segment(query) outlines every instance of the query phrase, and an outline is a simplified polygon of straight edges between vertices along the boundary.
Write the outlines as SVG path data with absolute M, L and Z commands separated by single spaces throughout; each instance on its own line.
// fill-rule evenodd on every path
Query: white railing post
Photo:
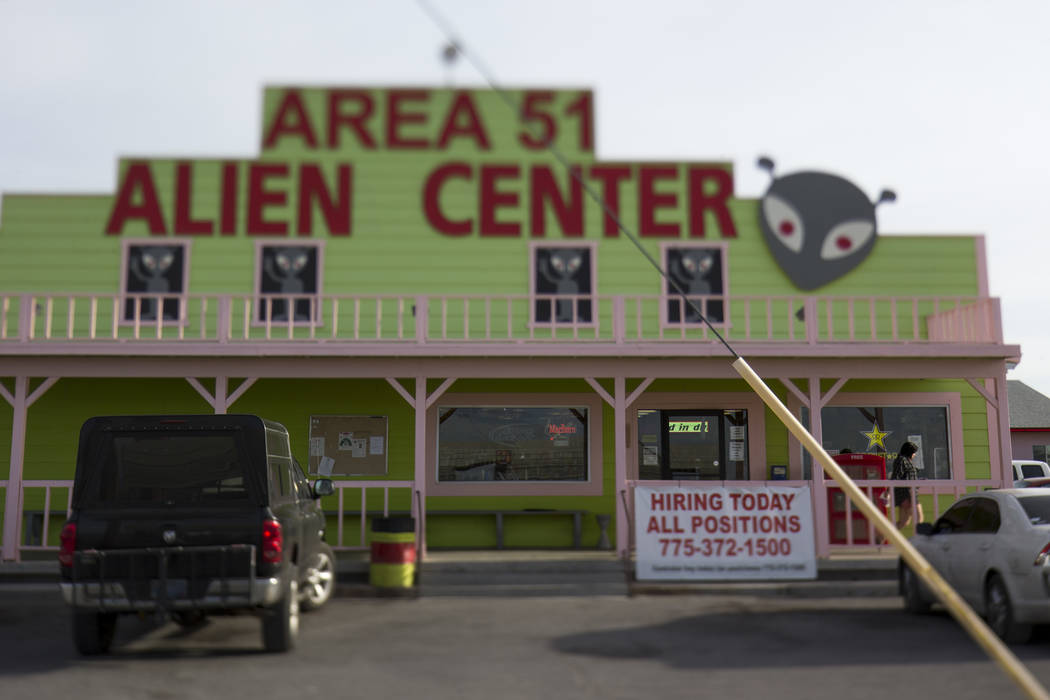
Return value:
M 804 303 L 804 318 L 807 343 L 811 345 L 815 345 L 818 339 L 819 321 L 817 314 L 817 297 L 810 296 L 805 298 Z
M 20 299 L 19 324 L 19 337 L 22 342 L 27 342 L 33 338 L 33 325 L 35 324 L 34 301 L 33 295 L 21 294 Z
M 426 344 L 429 325 L 429 315 L 428 300 L 426 296 L 418 294 L 415 298 L 415 335 L 417 344 Z
M 625 301 L 623 295 L 617 295 L 613 297 L 613 314 L 612 323 L 613 339 L 616 344 L 623 344 L 625 340 L 625 326 L 626 322 L 625 313 Z
M 222 295 L 218 297 L 216 328 L 217 338 L 218 342 L 224 344 L 229 342 L 232 336 L 231 328 L 232 322 L 232 303 L 229 295 Z

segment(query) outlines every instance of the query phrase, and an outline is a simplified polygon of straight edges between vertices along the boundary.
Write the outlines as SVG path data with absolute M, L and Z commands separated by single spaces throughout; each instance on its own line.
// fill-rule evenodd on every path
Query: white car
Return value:
M 1019 643 L 1029 640 L 1034 624 L 1050 623 L 1050 493 L 1043 489 L 1001 489 L 971 494 L 956 502 L 934 524 L 920 523 L 911 543 L 967 602 L 988 621 L 989 626 L 1005 641 Z M 900 566 L 900 587 L 906 610 L 915 613 L 927 612 L 936 598 L 903 561 Z

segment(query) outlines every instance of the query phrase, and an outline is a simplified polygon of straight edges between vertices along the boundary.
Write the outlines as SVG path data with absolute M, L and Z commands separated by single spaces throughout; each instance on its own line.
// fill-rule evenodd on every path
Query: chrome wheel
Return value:
M 1008 591 L 1000 576 L 994 574 L 988 581 L 985 598 L 985 607 L 987 619 L 990 628 L 1003 640 L 1010 643 L 1024 643 L 1030 638 L 1032 629 L 1030 625 L 1018 624 L 1014 619 L 1014 613 Z
M 305 569 L 305 574 L 301 583 L 300 601 L 303 609 L 308 611 L 317 609 L 326 603 L 331 597 L 334 591 L 336 580 L 336 571 L 334 554 L 329 546 L 322 543 L 316 553 L 312 556 Z

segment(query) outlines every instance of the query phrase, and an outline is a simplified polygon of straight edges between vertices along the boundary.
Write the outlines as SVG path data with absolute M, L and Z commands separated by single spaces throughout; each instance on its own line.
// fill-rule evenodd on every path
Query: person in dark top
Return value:
M 910 523 L 914 512 L 916 519 L 916 523 L 923 522 L 923 512 L 921 504 L 913 502 L 911 489 L 906 487 L 894 487 L 894 500 L 898 507 L 897 529 L 905 527 Z M 914 443 L 906 441 L 901 446 L 892 467 L 891 480 L 917 480 L 918 476 L 912 458 L 919 449 Z

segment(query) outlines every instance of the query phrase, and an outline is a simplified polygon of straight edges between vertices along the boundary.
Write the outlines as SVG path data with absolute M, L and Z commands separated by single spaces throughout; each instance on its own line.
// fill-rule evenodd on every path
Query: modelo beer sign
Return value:
M 808 487 L 786 487 L 764 486 L 724 488 L 636 487 L 635 494 L 636 577 L 640 580 L 740 580 L 811 579 L 817 577 L 810 491 Z

